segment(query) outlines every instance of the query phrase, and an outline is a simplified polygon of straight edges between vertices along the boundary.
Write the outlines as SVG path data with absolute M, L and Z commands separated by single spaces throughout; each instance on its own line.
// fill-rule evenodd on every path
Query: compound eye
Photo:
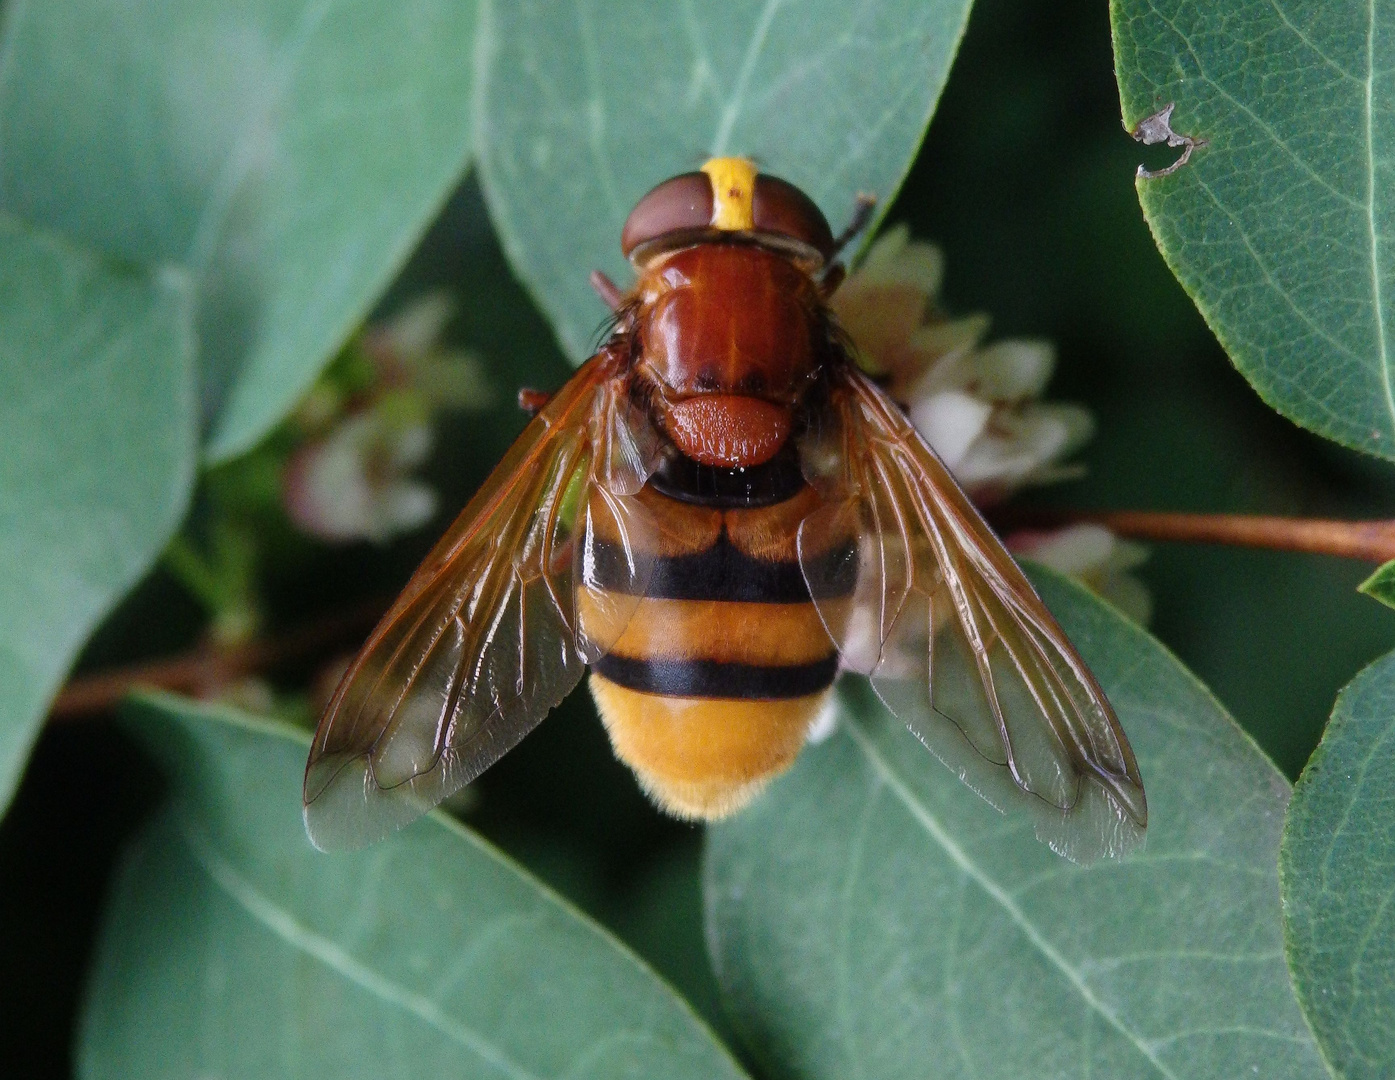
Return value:
M 826 260 L 832 255 L 833 238 L 829 224 L 817 205 L 807 195 L 794 185 L 777 177 L 762 174 L 757 176 L 753 196 L 753 218 L 755 231 L 786 236 L 799 241 L 818 251 Z
M 673 232 L 707 228 L 711 223 L 713 212 L 713 195 L 709 175 L 699 171 L 679 175 L 661 183 L 642 198 L 628 217 L 623 229 L 621 239 L 622 252 L 626 258 L 640 245 Z

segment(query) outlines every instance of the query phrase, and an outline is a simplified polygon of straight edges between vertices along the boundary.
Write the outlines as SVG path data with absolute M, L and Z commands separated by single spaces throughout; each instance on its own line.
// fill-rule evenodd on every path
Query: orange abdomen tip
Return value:
M 593 672 L 588 682 L 617 757 L 633 770 L 643 788 L 660 807 L 676 816 L 692 820 L 718 820 L 745 807 L 774 778 L 791 766 L 802 748 L 809 731 L 828 701 L 828 689 L 804 697 L 774 700 L 740 700 L 660 696 L 627 689 Z

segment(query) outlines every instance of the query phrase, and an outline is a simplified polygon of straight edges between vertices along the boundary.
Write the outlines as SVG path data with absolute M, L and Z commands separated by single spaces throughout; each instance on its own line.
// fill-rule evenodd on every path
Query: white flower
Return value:
M 424 524 L 436 510 L 435 490 L 407 475 L 427 458 L 433 440 L 430 426 L 421 418 L 405 417 L 381 402 L 376 407 L 347 416 L 324 437 L 300 446 L 288 463 L 283 479 L 283 503 L 294 524 L 307 533 L 333 542 L 366 539 L 380 543 Z
M 1085 409 L 1067 404 L 1030 404 L 1014 410 L 998 409 L 992 411 L 978 436 L 954 463 L 945 462 L 972 497 L 981 504 L 999 501 L 1018 487 L 1076 477 L 1080 474 L 1079 468 L 1057 463 L 1086 442 L 1093 432 L 1093 419 Z M 940 435 L 934 427 L 922 427 L 927 439 L 938 451 Z
M 958 478 L 961 464 L 984 432 L 993 413 L 991 404 L 959 390 L 947 390 L 931 395 L 910 399 L 909 415 L 913 424 L 928 440 L 944 462 Z
M 1019 487 L 1077 476 L 1080 470 L 1060 464 L 1093 434 L 1093 417 L 1079 405 L 1037 402 L 1054 368 L 1054 348 L 1047 342 L 1015 338 L 980 347 L 989 320 L 981 314 L 953 321 L 944 316 L 936 298 L 943 274 L 943 258 L 933 245 L 911 240 L 907 228 L 899 225 L 876 241 L 863 263 L 835 293 L 830 304 L 857 348 L 859 363 L 884 381 L 890 394 L 905 406 L 913 423 L 977 503 L 999 501 Z
M 982 507 L 1005 498 L 1020 487 L 1080 476 L 1080 467 L 1065 463 L 1093 434 L 1094 418 L 1081 405 L 1039 402 L 1054 369 L 1055 353 L 1049 341 L 1010 339 L 982 346 L 989 319 L 981 314 L 950 320 L 937 301 L 945 264 L 934 245 L 912 240 L 906 226 L 897 226 L 876 240 L 863 262 L 833 295 L 830 305 L 856 347 L 857 362 L 883 384 L 974 501 Z M 1079 579 L 1140 622 L 1148 621 L 1152 601 L 1145 586 L 1126 572 L 1147 558 L 1146 548 L 1119 539 L 1099 525 L 1079 525 L 1053 532 L 1025 532 L 1009 537 L 1009 547 Z M 860 638 L 871 640 L 869 625 Z
M 1091 523 L 1080 523 L 1052 531 L 1020 531 L 1007 537 L 1006 544 L 1014 554 L 1025 556 L 1079 580 L 1093 591 L 1108 600 L 1136 622 L 1145 626 L 1151 618 L 1152 601 L 1146 586 L 1128 572 L 1146 561 L 1148 553 L 1144 546 L 1117 537 L 1105 527 Z
M 489 406 L 492 398 L 487 378 L 480 363 L 471 354 L 442 348 L 441 341 L 446 326 L 457 310 L 455 303 L 447 294 L 438 291 L 425 294 L 409 303 L 385 322 L 368 327 L 363 334 L 363 347 L 379 369 L 383 382 L 388 386 L 411 385 L 433 407 L 477 409 Z
M 446 326 L 457 310 L 455 303 L 446 292 L 436 291 L 424 294 L 414 299 L 382 323 L 369 328 L 367 336 L 398 357 L 409 360 L 425 355 L 437 349 Z
M 282 476 L 282 502 L 293 523 L 306 533 L 329 541 L 372 540 L 380 543 L 424 524 L 435 512 L 437 501 L 435 490 L 408 475 L 425 461 L 432 444 L 431 418 L 442 408 L 479 408 L 489 403 L 489 386 L 475 358 L 442 348 L 442 335 L 455 310 L 454 302 L 444 293 L 433 291 L 407 304 L 389 319 L 363 329 L 300 404 L 296 417 L 300 435 L 311 439 L 292 452 Z

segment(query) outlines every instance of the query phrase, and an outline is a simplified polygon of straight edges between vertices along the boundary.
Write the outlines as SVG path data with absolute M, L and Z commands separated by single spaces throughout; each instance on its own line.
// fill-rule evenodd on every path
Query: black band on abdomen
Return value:
M 809 696 L 830 687 L 837 673 L 838 659 L 836 654 L 817 662 L 784 666 L 762 666 L 700 660 L 640 659 L 608 654 L 593 665 L 594 671 L 613 683 L 635 691 L 665 696 L 717 699 L 785 699 Z
M 737 549 L 723 531 L 716 544 L 700 552 L 678 556 L 653 556 L 654 564 L 644 595 L 657 599 L 769 603 L 797 603 L 810 601 L 810 592 L 803 573 L 798 563 L 757 559 Z M 856 586 L 857 572 L 856 549 L 851 543 L 818 558 L 813 574 L 820 599 L 851 594 Z M 585 582 L 589 587 L 623 591 L 634 578 L 623 549 L 610 541 L 597 540 L 593 546 L 594 559 Z
M 679 453 L 668 459 L 650 479 L 650 485 L 661 494 L 685 503 L 727 509 L 748 509 L 776 505 L 796 496 L 806 485 L 794 444 L 788 443 L 775 458 L 758 466 L 731 468 L 704 465 Z

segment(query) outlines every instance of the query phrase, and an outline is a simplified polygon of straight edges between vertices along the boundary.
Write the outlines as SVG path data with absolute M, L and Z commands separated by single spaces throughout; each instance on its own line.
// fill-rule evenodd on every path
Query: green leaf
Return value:
M 1268 404 L 1298 423 L 1339 442 L 1392 459 L 1395 451 L 1395 195 L 1395 11 L 1374 3 L 1256 4 L 1233 0 L 1112 0 L 1115 55 L 1125 126 L 1129 128 L 1173 102 L 1172 129 L 1207 142 L 1172 176 L 1137 179 L 1138 196 L 1161 251 L 1239 368 Z
M 1382 565 L 1358 586 L 1358 591 L 1377 600 L 1390 607 L 1395 607 L 1395 559 Z
M 1286 819 L 1281 856 L 1286 948 L 1300 1002 L 1335 1075 L 1352 1080 L 1395 1075 L 1395 851 L 1395 652 L 1372 663 L 1341 692 L 1322 741 L 1299 779 Z
M 164 696 L 142 699 L 131 710 L 132 726 L 176 782 L 175 800 L 132 847 L 120 872 L 97 953 L 77 1051 L 83 1077 L 295 1076 L 370 1077 L 740 1077 L 741 1072 L 684 1003 L 621 945 L 465 829 L 439 813 L 383 844 L 355 853 L 324 855 L 310 847 L 301 820 L 299 794 L 308 737 L 284 726 Z
M 967 18 L 971 0 L 875 0 L 853 5 L 831 0 L 784 4 L 779 0 L 734 0 L 719 4 L 654 4 L 636 0 L 570 6 L 529 0 L 493 5 L 481 31 L 482 76 L 477 127 L 478 151 L 490 206 L 512 264 L 549 315 L 567 352 L 576 360 L 591 353 L 605 310 L 588 285 L 588 273 L 599 265 L 623 286 L 632 276 L 619 253 L 620 227 L 644 192 L 671 175 L 695 169 L 712 154 L 751 154 L 764 168 L 799 185 L 818 202 L 837 232 L 850 219 L 858 192 L 874 193 L 887 206 L 909 166 L 944 82 Z
M 423 0 L 361 6 L 324 0 L 257 0 L 243 3 L 75 0 L 64 4 L 14 3 L 6 6 L 0 110 L 5 152 L 0 161 L 0 208 L 101 250 L 149 265 L 181 264 L 197 282 L 198 325 L 210 454 L 220 460 L 248 448 L 286 413 L 386 284 L 465 167 L 469 148 L 475 4 Z
M 129 587 L 144 574 L 184 514 L 196 454 L 196 408 L 186 291 L 172 275 L 153 278 L 134 267 L 117 265 L 0 214 L 0 421 L 0 809 L 7 806 L 51 698 L 88 633 Z
M 776 1076 L 809 1078 L 850 1076 L 971 1078 L 1072 1077 L 1145 1078 L 1322 1077 L 1324 1070 L 1291 990 L 1283 958 L 1276 861 L 1288 783 L 1196 680 L 1147 634 L 1079 587 L 1037 570 L 1033 579 L 1113 701 L 1136 752 L 1150 800 L 1147 845 L 1125 861 L 1076 867 L 1037 842 L 1025 815 L 1000 815 L 965 788 L 859 686 L 845 692 L 838 734 L 813 749 L 751 809 L 709 833 L 706 891 L 709 943 L 730 1010 L 754 1050 Z

